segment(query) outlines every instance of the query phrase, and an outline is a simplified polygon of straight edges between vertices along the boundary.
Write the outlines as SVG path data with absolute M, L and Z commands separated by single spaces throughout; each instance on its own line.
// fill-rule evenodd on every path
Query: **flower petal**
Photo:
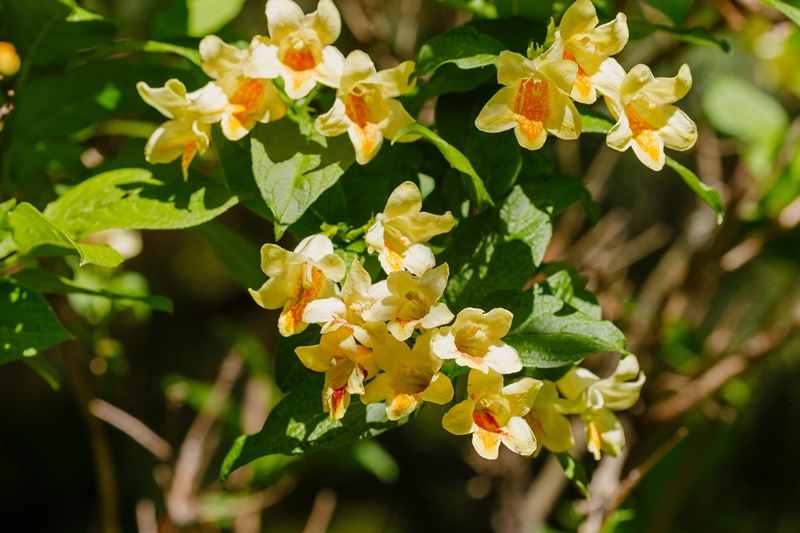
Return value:
M 442 422 L 444 429 L 453 434 L 458 435 L 465 435 L 471 433 L 475 425 L 472 417 L 474 410 L 475 404 L 474 400 L 467 399 L 457 404 L 448 411 L 443 417 Z
M 292 0 L 268 0 L 266 4 L 266 15 L 268 23 L 268 30 L 271 39 L 278 43 L 291 33 L 298 30 L 302 27 L 305 16 L 301 8 Z
M 312 346 L 300 346 L 295 349 L 296 354 L 305 367 L 317 372 L 327 372 L 331 367 L 331 363 L 332 355 L 327 348 L 320 344 Z
M 413 216 L 420 212 L 422 205 L 422 198 L 418 187 L 414 182 L 406 181 L 393 190 L 387 202 L 383 214 L 389 220 L 405 216 Z
M 141 98 L 149 105 L 155 108 L 166 117 L 172 119 L 178 118 L 183 112 L 187 104 L 186 97 L 186 89 L 183 83 L 176 79 L 169 79 L 163 88 L 152 88 L 144 82 L 138 82 L 136 86 Z
M 501 341 L 497 341 L 494 344 L 489 346 L 488 351 L 483 359 L 487 366 L 493 370 L 501 374 L 512 374 L 522 370 L 522 364 L 518 352 L 512 347 Z
M 531 378 L 523 378 L 504 387 L 501 392 L 502 396 L 508 400 L 512 416 L 523 416 L 528 413 L 542 385 L 541 381 Z
M 640 91 L 643 96 L 655 104 L 671 104 L 684 97 L 692 87 L 692 77 L 690 69 L 688 65 L 684 64 L 680 67 L 678 74 L 673 78 L 654 78 L 648 81 Z
M 403 254 L 403 259 L 402 266 L 408 271 L 417 276 L 421 276 L 435 267 L 435 259 L 432 250 L 423 244 L 414 244 Z
M 502 132 L 515 127 L 517 124 L 516 114 L 512 111 L 517 92 L 515 88 L 511 87 L 505 87 L 496 93 L 482 109 L 475 121 L 475 126 L 480 130 L 485 132 L 494 133 Z
M 449 267 L 447 263 L 443 264 L 425 273 L 419 280 L 419 287 L 427 292 L 427 296 L 430 298 L 429 303 L 436 301 L 442 297 L 447 286 L 447 282 L 449 274 Z M 453 319 L 453 314 L 447 311 L 450 316 L 447 322 Z M 427 327 L 435 327 L 433 326 L 424 326 Z M 399 294 L 393 291 L 394 294 Z
M 420 394 L 420 399 L 429 402 L 441 405 L 445 405 L 453 399 L 454 391 L 451 380 L 441 372 L 437 372 L 432 378 L 430 384 L 427 389 Z
M 497 69 L 498 73 L 498 83 L 510 87 L 514 87 L 521 79 L 535 77 L 537 70 L 535 63 L 521 55 L 510 51 L 502 51 L 498 57 Z
M 322 50 L 322 59 L 315 69 L 315 79 L 323 85 L 334 88 L 339 88 L 341 81 L 342 72 L 345 59 L 343 55 L 336 47 L 330 46 L 325 46 Z
M 445 303 L 440 302 L 432 305 L 427 315 L 420 320 L 420 324 L 423 328 L 428 329 L 434 328 L 448 323 L 453 320 L 454 316 Z
M 295 290 L 293 283 L 297 280 L 296 273 L 291 271 L 279 275 L 270 279 L 257 291 L 250 289 L 248 290 L 258 305 L 266 309 L 276 309 L 281 308 L 293 297 Z
M 204 73 L 213 79 L 219 79 L 233 72 L 237 74 L 241 72 L 243 64 L 248 54 L 246 51 L 230 45 L 215 35 L 208 35 L 202 39 L 199 46 L 199 50 L 201 61 L 201 67 Z
M 476 370 L 470 370 L 468 378 L 468 384 L 467 388 L 470 398 L 477 399 L 485 395 L 495 395 L 501 393 L 503 386 L 503 375 L 490 370 L 487 374 Z
M 318 261 L 327 256 L 334 254 L 334 249 L 333 244 L 329 237 L 323 234 L 315 234 L 303 239 L 296 247 L 294 252 L 305 256 L 313 261 Z
M 609 110 L 615 118 L 619 118 L 623 113 L 623 106 L 620 101 L 620 90 L 622 82 L 626 76 L 626 72 L 616 60 L 612 58 L 607 58 L 600 66 L 597 73 L 592 76 L 591 80 L 594 87 L 602 94 L 606 97 L 606 103 Z
M 660 129 L 659 133 L 666 147 L 680 151 L 685 151 L 691 149 L 697 141 L 698 133 L 696 124 L 680 109 L 670 105 L 664 107 L 668 117 L 667 124 Z
M 337 136 L 347 132 L 352 123 L 346 113 L 346 107 L 343 101 L 337 98 L 334 103 L 331 109 L 326 113 L 317 117 L 315 121 L 315 127 L 320 134 L 329 137 Z
M 557 381 L 556 385 L 564 397 L 570 400 L 576 399 L 585 389 L 601 380 L 600 378 L 585 368 L 577 367 L 572 369 L 564 376 Z
M 338 38 L 341 32 L 341 17 L 339 12 L 332 0 L 320 0 L 316 11 L 306 16 L 304 22 L 304 26 L 313 28 L 319 36 L 320 41 L 323 46 L 333 44 Z
M 382 94 L 386 98 L 392 98 L 406 94 L 413 90 L 416 84 L 416 78 L 410 80 L 411 75 L 415 69 L 415 63 L 412 61 L 406 61 L 395 67 L 380 71 L 373 77 L 375 85 L 379 86 Z
M 365 386 L 365 393 L 361 397 L 362 402 L 366 404 L 371 404 L 387 400 L 394 392 L 391 387 L 391 375 L 384 373 L 376 377 Z
M 419 401 L 417 395 L 413 395 L 400 393 L 395 393 L 387 399 L 386 408 L 387 416 L 390 420 L 395 421 L 412 413 L 419 405 Z
M 323 329 L 323 333 L 327 333 L 326 329 L 332 330 L 331 326 L 335 324 L 340 324 L 346 322 L 346 307 L 343 301 L 339 298 L 333 297 L 312 301 L 305 307 L 302 320 L 307 323 L 312 324 L 324 324 Z
M 536 451 L 537 447 L 536 439 L 530 426 L 526 423 L 524 419 L 518 416 L 512 416 L 504 430 L 501 438 L 503 443 L 512 451 L 523 456 L 530 456 Z
M 577 0 L 567 9 L 562 18 L 559 29 L 562 38 L 566 40 L 575 35 L 585 33 L 591 32 L 599 22 L 594 5 L 592 4 L 591 0 Z
M 257 36 L 252 39 L 249 49 L 249 53 L 242 66 L 242 71 L 244 75 L 250 78 L 263 79 L 276 79 L 280 74 L 281 64 L 278 58 L 278 46 L 272 44 L 268 38 Z
M 391 98 L 387 98 L 385 103 L 389 111 L 389 120 L 385 127 L 383 127 L 383 133 L 386 138 L 393 139 L 397 131 L 409 124 L 417 121 L 408 113 L 400 102 Z M 396 142 L 414 142 L 420 138 L 418 135 L 404 135 Z
M 364 165 L 370 162 L 377 154 L 382 146 L 384 138 L 383 134 L 375 123 L 367 123 L 364 128 L 353 122 L 352 121 L 348 129 L 348 134 L 355 151 L 357 164 Z
M 340 87 L 342 92 L 346 94 L 352 92 L 356 85 L 366 80 L 376 74 L 376 69 L 372 60 L 368 54 L 360 50 L 354 50 L 345 58 L 341 74 L 341 80 Z
M 474 448 L 478 455 L 485 459 L 492 460 L 497 459 L 499 452 L 499 448 L 501 441 L 501 434 L 487 431 L 481 428 L 477 428 L 472 437 L 472 443 Z

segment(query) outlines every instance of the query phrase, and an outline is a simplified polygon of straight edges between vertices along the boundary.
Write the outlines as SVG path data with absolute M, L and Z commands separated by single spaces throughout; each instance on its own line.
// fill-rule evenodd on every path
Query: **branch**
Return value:
M 172 456 L 173 450 L 169 444 L 138 419 L 101 399 L 95 398 L 89 402 L 88 409 L 91 414 L 117 428 L 128 435 L 134 440 L 162 461 L 168 461 Z

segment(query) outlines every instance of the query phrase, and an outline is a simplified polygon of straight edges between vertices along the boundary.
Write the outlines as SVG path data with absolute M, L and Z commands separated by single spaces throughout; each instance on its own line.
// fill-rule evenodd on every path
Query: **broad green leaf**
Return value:
M 309 325 L 302 333 L 288 337 L 279 337 L 275 355 L 275 380 L 278 387 L 284 392 L 290 392 L 314 375 L 312 371 L 306 368 L 295 353 L 296 348 L 302 346 L 311 346 L 319 344 L 321 335 L 321 328 L 317 325 Z
M 95 51 L 91 58 L 104 58 L 116 54 L 136 52 L 157 53 L 175 54 L 189 60 L 194 64 L 200 66 L 200 57 L 199 50 L 168 43 L 149 40 L 147 41 L 125 42 L 117 42 L 99 47 L 96 52 Z
M 237 197 L 213 180 L 193 173 L 186 182 L 178 176 L 173 180 L 165 182 L 154 178 L 149 171 L 141 169 L 122 169 L 101 174 L 89 179 L 74 187 L 45 209 L 45 214 L 78 239 L 92 233 L 108 229 L 183 229 L 204 223 L 223 213 L 238 202 Z
M 648 4 L 659 10 L 670 18 L 676 26 L 680 27 L 684 25 L 690 9 L 691 7 L 692 0 L 643 0 Z
M 249 138 L 245 138 L 239 141 L 231 141 L 226 138 L 217 124 L 212 129 L 212 141 L 219 157 L 221 170 L 228 187 L 235 192 L 240 202 L 251 210 L 270 222 L 274 221 L 274 217 L 262 196 L 253 174 L 253 169 Z
M 781 103 L 775 98 L 744 80 L 733 76 L 715 76 L 710 81 L 702 97 L 702 105 L 704 113 L 713 127 L 722 133 L 735 137 L 747 144 L 743 156 L 748 168 L 757 179 L 766 179 L 771 176 L 774 158 L 782 143 L 789 124 L 789 118 Z
M 501 207 L 499 215 L 501 220 L 505 223 L 505 241 L 521 240 L 530 248 L 533 264 L 538 266 L 542 262 L 548 245 L 552 236 L 551 215 L 538 209 L 534 203 L 526 194 L 520 186 L 515 186 Z
M 715 189 L 701 182 L 698 176 L 693 172 L 676 161 L 669 157 L 666 157 L 666 165 L 675 170 L 692 190 L 708 205 L 713 209 L 717 216 L 717 223 L 720 224 L 724 221 L 725 207 L 721 197 Z
M 244 0 L 187 0 L 187 5 L 189 14 L 188 23 L 188 27 L 189 35 L 195 37 L 202 37 L 216 32 L 237 16 L 241 10 L 244 4 Z
M 505 196 L 509 191 L 519 176 L 522 166 L 521 148 L 513 132 L 488 133 L 478 130 L 474 124 L 476 118 L 486 103 L 498 90 L 494 85 L 466 94 L 452 94 L 440 97 L 436 103 L 437 130 L 440 136 L 464 154 L 472 164 L 477 174 L 482 177 L 488 193 L 493 198 Z
M 505 338 L 506 342 L 518 351 L 525 367 L 544 368 L 554 368 L 572 365 L 587 356 L 602 351 L 613 351 L 624 352 L 626 343 L 624 335 L 610 322 L 599 320 L 573 309 L 554 296 L 513 291 L 493 294 L 491 301 L 502 302 L 502 306 L 515 314 L 511 330 Z
M 47 301 L 38 293 L 6 277 L 0 277 L 0 365 L 24 357 L 33 357 L 41 351 L 73 337 L 59 322 Z
M 555 456 L 556 456 L 564 471 L 565 476 L 571 481 L 572 481 L 584 497 L 588 499 L 590 497 L 588 489 L 588 482 L 585 469 L 581 463 L 567 453 L 556 453 Z
M 610 117 L 605 117 L 598 114 L 588 114 L 581 114 L 582 124 L 581 133 L 598 133 L 607 134 L 615 124 Z
M 541 272 L 547 276 L 546 280 L 538 286 L 547 289 L 548 293 L 581 312 L 597 320 L 602 320 L 602 310 L 598 303 L 597 298 L 589 291 L 585 289 L 588 280 L 580 276 L 571 264 L 564 262 L 543 265 Z
M 31 357 L 27 357 L 22 360 L 27 365 L 43 378 L 54 391 L 60 390 L 61 384 L 61 377 L 56 368 L 42 355 L 39 355 Z
M 426 83 L 418 83 L 414 92 L 408 95 L 399 98 L 405 108 L 413 117 L 417 117 L 427 101 L 436 96 L 453 93 L 468 93 L 490 80 L 496 78 L 496 70 L 492 68 L 480 68 L 464 70 L 460 69 L 454 64 L 445 64 L 437 70 Z M 440 121 L 442 116 L 436 114 Z
M 547 19 L 537 23 L 527 16 L 513 16 L 496 19 L 473 19 L 466 25 L 476 28 L 479 32 L 488 35 L 504 45 L 504 49 L 520 54 L 525 55 L 530 43 L 543 43 L 546 39 L 549 14 Z M 520 3 L 524 2 L 532 4 L 538 4 L 542 1 L 529 2 L 525 0 L 519 0 Z M 544 0 L 545 5 L 551 0 Z
M 343 420 L 331 421 L 328 414 L 322 412 L 321 395 L 324 379 L 323 374 L 317 374 L 301 384 L 282 400 L 269 415 L 261 431 L 254 435 L 239 437 L 223 461 L 220 477 L 223 484 L 231 472 L 261 457 L 274 454 L 297 455 L 334 448 L 373 437 L 406 423 L 414 414 L 393 422 L 389 420 L 383 403 L 364 405 L 359 399 L 354 397 Z
M 762 3 L 776 9 L 800 27 L 800 8 L 794 6 L 780 0 L 758 0 Z
M 599 204 L 593 200 L 584 181 L 575 176 L 562 174 L 547 174 L 528 179 L 521 183 L 523 189 L 530 199 L 542 210 L 552 209 L 552 216 L 557 215 L 576 203 L 580 203 L 587 215 L 595 224 L 600 221 L 601 211 Z
M 726 53 L 730 53 L 733 48 L 729 39 L 725 38 L 716 38 L 705 28 L 701 26 L 688 29 L 686 28 L 665 26 L 656 24 L 652 24 L 643 20 L 630 18 L 627 20 L 630 33 L 630 39 L 633 41 L 645 39 L 657 31 L 663 31 L 671 34 L 675 39 L 695 45 L 717 47 Z
M 416 62 L 416 69 L 412 76 L 422 76 L 433 72 L 441 66 L 447 63 L 455 63 L 460 69 L 472 69 L 497 63 L 499 53 L 506 48 L 495 39 L 478 31 L 475 27 L 464 25 L 445 32 L 425 42 L 420 49 Z
M 267 280 L 259 266 L 260 252 L 252 243 L 236 231 L 223 224 L 211 221 L 193 228 L 189 231 L 209 245 L 220 262 L 240 285 L 245 288 L 257 289 Z
M 354 154 L 349 139 L 344 135 L 331 138 L 323 137 L 310 128 L 308 136 L 302 133 L 300 125 L 290 120 L 284 120 L 259 127 L 251 137 L 252 172 L 264 200 L 275 218 L 275 235 L 278 240 L 290 225 L 299 220 L 304 213 L 324 191 L 334 185 L 345 171 L 354 161 Z
M 402 128 L 397 132 L 392 140 L 393 143 L 399 139 L 406 135 L 419 135 L 430 141 L 437 147 L 444 157 L 454 168 L 467 175 L 471 181 L 471 196 L 477 211 L 481 212 L 488 206 L 494 204 L 485 187 L 483 181 L 474 169 L 468 158 L 458 150 L 428 128 L 419 123 L 415 122 Z
M 172 313 L 173 307 L 171 300 L 162 296 L 132 296 L 127 294 L 114 292 L 102 289 L 97 290 L 83 286 L 69 279 L 58 276 L 46 270 L 38 269 L 24 269 L 12 275 L 16 281 L 30 288 L 42 293 L 65 294 L 82 294 L 92 296 L 99 296 L 111 299 L 125 300 L 141 302 L 154 309 Z
M 53 256 L 80 255 L 81 265 L 90 264 L 107 267 L 114 267 L 123 262 L 122 256 L 115 250 L 107 246 L 100 246 L 77 243 L 33 206 L 27 203 L 23 202 L 7 215 L 18 251 L 23 255 L 40 256 Z
M 7 213 L 16 206 L 16 199 L 12 198 L 0 204 L 0 258 L 4 258 L 14 252 L 17 248 L 13 238 L 10 226 L 6 218 Z

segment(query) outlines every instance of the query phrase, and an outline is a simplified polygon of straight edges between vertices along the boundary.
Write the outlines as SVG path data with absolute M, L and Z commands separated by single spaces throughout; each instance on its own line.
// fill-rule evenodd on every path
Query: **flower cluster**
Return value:
M 283 119 L 287 111 L 282 91 L 287 101 L 304 99 L 319 83 L 338 90 L 334 107 L 316 119 L 316 128 L 322 135 L 333 136 L 348 133 L 355 149 L 357 163 L 366 164 L 377 154 L 385 137 L 392 138 L 397 130 L 415 121 L 395 98 L 412 90 L 415 82 L 408 83 L 415 64 L 409 61 L 378 73 L 369 55 L 356 50 L 346 58 L 333 44 L 341 33 L 341 17 L 332 0 L 320 0 L 316 12 L 305 14 L 293 0 L 268 0 L 266 7 L 269 37 L 255 36 L 247 48 L 241 49 L 227 44 L 216 36 L 207 36 L 200 43 L 201 68 L 212 80 L 199 90 L 189 93 L 179 80 L 170 79 L 163 88 L 152 88 L 140 81 L 137 87 L 142 98 L 170 120 L 158 127 L 146 145 L 145 154 L 149 163 L 168 163 L 180 158 L 185 179 L 194 155 L 205 153 L 209 146 L 211 124 L 219 123 L 225 137 L 234 141 L 243 138 L 258 124 Z M 410 136 L 401 141 L 415 140 Z
M 599 21 L 592 0 L 578 0 L 567 9 L 548 49 L 533 60 L 509 51 L 501 52 L 497 66 L 499 83 L 505 86 L 485 106 L 475 121 L 476 127 L 485 132 L 499 132 L 513 129 L 520 145 L 532 151 L 543 147 L 548 133 L 565 140 L 577 139 L 581 131 L 581 117 L 573 102 L 593 104 L 600 92 L 617 122 L 607 136 L 607 145 L 622 152 L 630 148 L 645 165 L 655 170 L 661 170 L 665 163 L 664 147 L 682 151 L 690 149 L 697 140 L 697 127 L 685 113 L 672 104 L 686 95 L 693 82 L 688 65 L 682 65 L 676 78 L 655 78 L 647 65 L 638 64 L 627 73 L 612 56 L 620 52 L 628 42 L 627 18 L 621 13 L 611 22 L 598 26 Z

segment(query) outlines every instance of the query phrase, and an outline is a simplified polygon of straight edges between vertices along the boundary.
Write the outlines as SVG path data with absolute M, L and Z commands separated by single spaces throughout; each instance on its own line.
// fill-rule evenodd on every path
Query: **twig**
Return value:
M 137 527 L 139 533 L 158 533 L 158 525 L 155 505 L 150 499 L 141 499 L 136 505 L 136 510 L 135 508 Z
M 302 533 L 326 533 L 336 506 L 337 500 L 335 492 L 328 487 L 319 491 L 315 499 L 310 515 Z
M 165 498 L 170 517 L 176 524 L 185 525 L 197 521 L 197 492 L 200 478 L 204 469 L 206 444 L 211 429 L 242 370 L 244 360 L 233 348 L 223 361 L 217 378 L 204 404 L 191 426 L 180 448 L 172 484 Z
M 542 531 L 547 517 L 550 513 L 567 485 L 568 481 L 556 456 L 551 454 L 529 487 L 520 506 L 519 519 L 523 531 L 534 533 Z
M 95 398 L 89 402 L 88 407 L 90 413 L 122 431 L 153 454 L 157 458 L 163 461 L 169 460 L 172 456 L 173 451 L 171 446 L 142 422 L 124 411 L 100 399 Z

